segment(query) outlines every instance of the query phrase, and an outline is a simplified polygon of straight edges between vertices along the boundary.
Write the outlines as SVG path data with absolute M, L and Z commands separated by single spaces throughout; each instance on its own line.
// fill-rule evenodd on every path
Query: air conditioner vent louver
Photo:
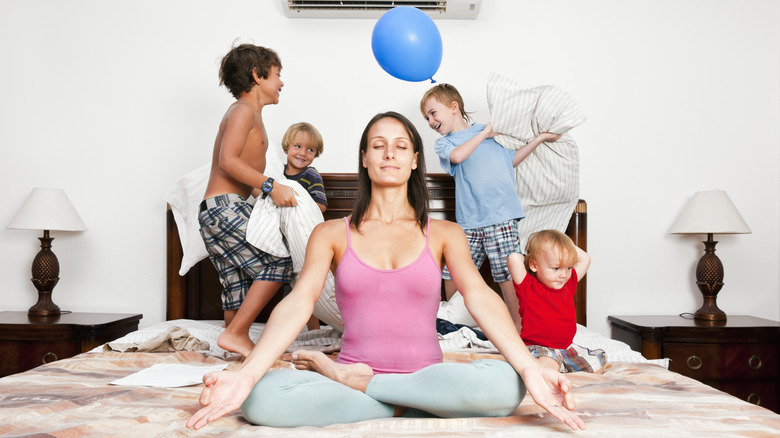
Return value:
M 475 19 L 479 12 L 481 0 L 452 0 L 430 1 L 404 0 L 345 0 L 341 1 L 333 0 L 281 0 L 286 15 L 291 18 L 379 18 L 385 12 L 397 6 L 410 6 L 415 7 L 425 12 L 433 18 L 466 19 Z

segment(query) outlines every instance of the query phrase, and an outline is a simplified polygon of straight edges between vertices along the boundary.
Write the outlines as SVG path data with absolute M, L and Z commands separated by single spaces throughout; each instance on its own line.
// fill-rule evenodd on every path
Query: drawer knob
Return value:
M 42 363 L 45 364 L 58 360 L 58 356 L 55 353 L 51 352 L 47 352 L 42 358 Z
M 756 355 L 753 355 L 749 358 L 748 363 L 749 367 L 754 370 L 759 370 L 762 366 L 762 361 L 760 357 Z
M 761 404 L 761 400 L 760 396 L 754 393 L 752 393 L 747 397 L 746 401 L 748 401 L 748 402 L 756 405 L 760 405 Z
M 698 357 L 694 355 L 692 355 L 687 359 L 686 364 L 689 368 L 693 370 L 697 370 L 700 369 L 703 364 L 703 361 Z

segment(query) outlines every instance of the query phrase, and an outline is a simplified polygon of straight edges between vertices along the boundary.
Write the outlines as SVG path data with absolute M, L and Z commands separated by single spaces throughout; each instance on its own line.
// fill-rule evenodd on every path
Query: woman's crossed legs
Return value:
M 318 426 L 397 416 L 405 411 L 404 416 L 419 416 L 424 413 L 446 418 L 493 416 L 507 416 L 514 411 L 526 393 L 524 384 L 514 369 L 505 361 L 484 359 L 468 363 L 443 363 L 432 365 L 410 374 L 374 374 L 366 364 L 345 365 L 336 363 L 322 353 L 301 351 L 296 353 L 294 361 L 299 370 L 276 370 L 268 372 L 255 387 L 241 408 L 247 420 L 254 424 L 278 427 Z

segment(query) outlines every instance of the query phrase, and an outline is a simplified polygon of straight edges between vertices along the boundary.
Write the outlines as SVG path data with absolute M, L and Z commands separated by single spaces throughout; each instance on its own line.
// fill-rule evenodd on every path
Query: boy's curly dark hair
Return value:
M 280 59 L 278 55 L 274 50 L 251 44 L 241 44 L 230 50 L 222 59 L 219 72 L 220 84 L 225 86 L 237 100 L 242 93 L 249 91 L 255 83 L 251 72 L 256 71 L 258 77 L 267 78 L 272 66 L 276 66 L 280 69 L 282 68 Z

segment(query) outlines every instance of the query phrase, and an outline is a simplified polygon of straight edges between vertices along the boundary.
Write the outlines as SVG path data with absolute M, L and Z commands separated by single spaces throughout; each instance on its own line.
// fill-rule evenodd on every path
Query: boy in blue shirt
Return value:
M 429 126 L 443 136 L 435 142 L 435 151 L 439 157 L 442 168 L 454 177 L 456 193 L 456 220 L 466 234 L 474 263 L 479 268 L 487 257 L 490 263 L 493 279 L 500 287 L 505 302 L 519 332 L 521 325 L 517 300 L 505 260 L 510 253 L 521 252 L 517 222 L 525 217 L 515 186 L 514 168 L 528 156 L 543 142 L 553 142 L 560 138 L 560 134 L 542 133 L 525 146 L 513 151 L 504 148 L 492 138 L 499 133 L 492 132 L 492 125 L 471 123 L 471 118 L 465 110 L 462 97 L 454 86 L 447 84 L 438 84 L 427 91 L 421 100 L 420 109 Z M 450 271 L 445 267 L 442 274 L 448 300 L 455 292 Z

